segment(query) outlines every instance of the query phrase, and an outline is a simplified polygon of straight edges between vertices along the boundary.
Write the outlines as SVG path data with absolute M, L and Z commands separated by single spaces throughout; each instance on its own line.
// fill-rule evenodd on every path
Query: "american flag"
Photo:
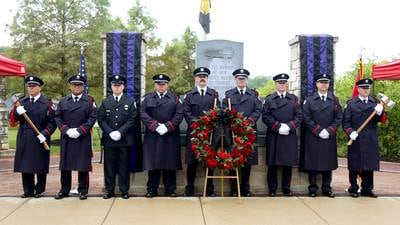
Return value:
M 85 63 L 85 59 L 83 54 L 83 50 L 84 50 L 83 46 L 81 46 L 80 59 L 80 64 L 79 75 L 80 75 L 86 78 L 87 81 L 86 68 Z M 88 86 L 86 81 L 84 92 L 85 93 L 87 94 L 88 92 Z

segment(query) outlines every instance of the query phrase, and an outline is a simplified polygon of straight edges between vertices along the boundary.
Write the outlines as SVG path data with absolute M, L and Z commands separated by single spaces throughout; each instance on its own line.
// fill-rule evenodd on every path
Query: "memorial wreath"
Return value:
M 251 121 L 235 110 L 222 110 L 214 109 L 206 112 L 198 120 L 194 121 L 191 125 L 192 130 L 191 135 L 192 150 L 198 160 L 208 168 L 217 168 L 225 170 L 233 170 L 245 164 L 253 149 L 252 147 L 256 137 L 254 129 L 251 126 Z M 225 146 L 225 144 L 218 144 L 223 141 L 218 135 L 220 131 L 225 132 L 222 139 L 229 133 L 231 136 L 231 142 L 230 146 Z

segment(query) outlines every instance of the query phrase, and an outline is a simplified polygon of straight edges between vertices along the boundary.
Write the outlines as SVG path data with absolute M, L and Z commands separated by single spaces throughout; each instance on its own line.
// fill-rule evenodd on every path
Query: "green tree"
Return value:
M 79 67 L 79 62 L 80 44 L 83 43 L 87 46 L 85 53 L 89 85 L 89 92 L 94 93 L 97 98 L 101 97 L 102 66 L 102 44 L 100 35 L 103 31 L 112 29 L 115 24 L 108 12 L 109 3 L 108 0 L 83 0 L 79 1 L 71 0 L 59 0 L 55 1 L 47 0 L 19 0 L 19 8 L 14 18 L 13 22 L 9 27 L 13 41 L 12 49 L 8 51 L 9 55 L 26 63 L 28 73 L 40 75 L 47 84 L 43 87 L 46 94 L 52 97 L 58 98 L 69 93 L 68 86 L 66 81 L 69 76 L 78 73 Z M 21 90 L 20 81 L 17 83 L 9 87 L 16 90 Z
M 154 57 L 148 69 L 148 81 L 146 87 L 147 90 L 152 90 L 153 83 L 151 80 L 152 75 L 156 73 L 166 73 L 171 77 L 170 88 L 178 94 L 183 94 L 187 91 L 191 89 L 194 83 L 194 79 L 192 75 L 195 65 L 194 55 L 195 51 L 196 44 L 198 41 L 197 35 L 188 26 L 180 39 L 174 38 L 171 43 L 167 44 L 162 54 L 158 57 Z

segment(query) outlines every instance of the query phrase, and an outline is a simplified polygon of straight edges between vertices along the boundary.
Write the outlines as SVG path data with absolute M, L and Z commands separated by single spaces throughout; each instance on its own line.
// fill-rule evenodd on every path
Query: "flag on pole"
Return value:
M 353 88 L 352 97 L 358 96 L 359 94 L 358 89 L 356 84 L 359 80 L 363 79 L 363 68 L 362 57 L 360 54 L 359 63 L 358 62 L 359 67 L 358 74 L 355 81 Z
M 85 59 L 83 54 L 84 48 L 85 47 L 81 46 L 80 57 L 80 62 L 79 75 L 86 78 L 87 81 L 86 67 L 85 64 Z M 86 94 L 88 94 L 88 86 L 86 81 L 84 92 Z
M 200 11 L 199 18 L 199 22 L 201 25 L 203 29 L 206 34 L 210 33 L 210 11 L 211 5 L 210 0 L 201 0 Z

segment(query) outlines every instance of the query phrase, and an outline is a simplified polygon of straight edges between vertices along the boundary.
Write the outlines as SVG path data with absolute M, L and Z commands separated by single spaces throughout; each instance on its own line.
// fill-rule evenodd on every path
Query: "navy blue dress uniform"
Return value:
M 357 178 L 358 174 L 362 178 L 361 189 L 361 194 L 363 195 L 376 197 L 372 191 L 373 189 L 373 171 L 378 171 L 380 168 L 380 163 L 377 128 L 377 123 L 382 121 L 385 117 L 385 111 L 380 115 L 376 115 L 358 135 L 352 145 L 348 146 L 348 153 L 347 153 L 350 187 L 348 190 L 353 197 L 358 197 L 358 191 L 359 187 L 357 183 Z M 346 134 L 350 136 L 352 132 L 356 131 L 375 109 L 374 109 L 380 101 L 371 96 L 361 99 L 363 97 L 357 96 L 347 102 L 344 112 L 343 119 L 343 128 Z M 357 82 L 358 87 L 362 87 L 366 86 L 369 88 L 373 82 L 371 79 L 366 78 Z
M 145 95 L 140 107 L 140 117 L 146 128 L 145 131 L 143 145 L 143 169 L 148 171 L 149 179 L 147 183 L 147 192 L 146 197 L 152 197 L 158 194 L 157 190 L 159 185 L 161 172 L 162 172 L 164 185 L 166 194 L 172 196 L 176 196 L 175 192 L 176 186 L 176 170 L 182 169 L 181 155 L 180 150 L 180 142 L 179 125 L 183 118 L 183 108 L 179 96 L 169 91 L 162 93 L 155 92 Z M 164 74 L 158 74 L 153 77 L 154 82 L 161 84 L 170 82 L 170 78 Z M 167 127 L 167 132 L 161 136 L 156 130 L 162 123 Z
M 320 96 L 317 90 L 312 96 L 307 97 L 303 104 L 303 116 L 306 127 L 305 140 L 304 165 L 304 170 L 309 171 L 309 180 L 310 184 L 308 188 L 310 196 L 315 197 L 318 189 L 316 182 L 317 173 L 322 173 L 322 193 L 330 197 L 334 197 L 330 184 L 332 177 L 332 170 L 334 170 L 338 167 L 337 152 L 336 133 L 338 128 L 341 124 L 343 115 L 340 103 L 337 97 L 327 90 L 326 95 Z M 331 79 L 330 75 L 325 74 L 316 75 L 315 81 L 328 81 Z M 329 139 L 324 139 L 319 136 L 324 128 L 329 134 Z
M 228 99 L 230 99 L 232 109 L 236 110 L 243 113 L 243 115 L 249 119 L 253 128 L 256 130 L 256 123 L 260 116 L 262 111 L 262 102 L 258 98 L 258 93 L 254 90 L 249 89 L 247 88 L 239 90 L 240 88 L 236 87 L 226 91 L 225 96 L 222 103 L 222 108 L 228 108 Z M 258 165 L 258 153 L 257 149 L 252 149 L 254 150 L 247 160 L 246 166 L 240 168 L 241 188 L 241 192 L 243 196 L 250 196 L 250 186 L 249 182 L 251 170 L 251 165 Z M 250 74 L 249 70 L 243 69 L 237 69 L 231 74 L 236 78 L 247 78 Z M 237 187 L 236 180 L 232 179 L 231 182 L 231 195 L 234 196 L 237 194 Z
M 184 111 L 184 117 L 188 125 L 186 136 L 186 143 L 185 162 L 188 164 L 187 169 L 187 184 L 185 188 L 185 196 L 192 196 L 194 193 L 194 185 L 198 163 L 198 159 L 196 159 L 191 147 L 192 144 L 190 139 L 192 130 L 190 125 L 201 116 L 204 115 L 204 112 L 214 108 L 214 103 L 216 99 L 216 108 L 220 108 L 220 102 L 218 99 L 218 92 L 215 90 L 208 87 L 202 88 L 196 87 L 186 93 L 183 105 Z M 199 67 L 194 70 L 193 75 L 196 76 L 210 76 L 210 70 L 205 67 Z M 214 190 L 212 179 L 207 183 L 207 195 L 211 196 L 215 195 Z M 213 171 L 209 169 L 209 175 L 212 176 L 213 175 Z
M 268 127 L 266 137 L 266 157 L 268 168 L 267 179 L 270 196 L 274 196 L 278 185 L 277 176 L 277 168 L 282 166 L 282 190 L 285 195 L 293 195 L 290 189 L 290 185 L 292 174 L 292 167 L 298 165 L 298 150 L 296 129 L 301 126 L 302 116 L 301 107 L 297 96 L 286 92 L 282 93 L 278 92 L 274 92 L 266 97 L 263 107 L 262 119 L 267 126 Z M 285 74 L 278 74 L 272 78 L 276 82 L 287 82 L 289 75 Z M 288 133 L 282 134 L 280 132 L 280 127 L 285 124 L 288 126 Z
M 79 97 L 71 94 L 61 98 L 57 107 L 55 119 L 57 126 L 61 132 L 60 147 L 60 163 L 59 168 L 61 171 L 61 191 L 56 195 L 56 199 L 61 199 L 68 196 L 71 189 L 71 171 L 78 171 L 78 191 L 80 194 L 80 199 L 86 199 L 86 195 L 89 187 L 89 173 L 92 169 L 91 163 L 91 159 L 93 155 L 92 150 L 92 145 L 91 130 L 97 119 L 97 110 L 94 98 L 82 92 Z M 77 83 L 86 84 L 86 78 L 79 75 L 73 75 L 68 80 L 70 84 Z M 67 131 L 75 128 L 79 135 L 79 137 L 75 138 L 68 137 Z
M 104 165 L 105 187 L 106 194 L 102 197 L 106 199 L 114 196 L 115 182 L 116 176 L 118 173 L 119 181 L 119 189 L 124 199 L 130 198 L 128 194 L 130 186 L 130 173 L 129 169 L 130 149 L 134 142 L 134 127 L 137 113 L 134 99 L 123 93 L 119 96 L 112 94 L 105 99 L 103 101 L 98 111 L 98 123 L 102 131 L 101 143 L 104 147 Z M 122 76 L 116 75 L 109 78 L 110 83 L 114 86 L 125 85 L 126 79 Z M 119 138 L 116 138 L 112 135 L 119 132 Z
M 41 194 L 45 191 L 47 174 L 49 171 L 49 157 L 50 151 L 45 150 L 37 137 L 37 135 L 26 121 L 22 115 L 18 115 L 15 108 L 12 113 L 14 121 L 19 121 L 19 127 L 17 137 L 16 150 L 14 164 L 14 172 L 20 172 L 22 175 L 22 181 L 24 194 L 20 197 L 41 197 Z M 44 137 L 46 138 L 46 143 L 50 145 L 50 137 L 57 127 L 54 121 L 55 111 L 55 107 L 51 100 L 40 93 L 38 96 L 26 96 L 19 100 L 21 106 L 25 108 L 27 114 L 33 123 Z M 40 78 L 33 76 L 28 76 L 25 78 L 25 82 L 28 86 L 32 84 L 41 86 L 45 83 Z M 37 181 L 35 185 L 34 177 L 36 173 Z

